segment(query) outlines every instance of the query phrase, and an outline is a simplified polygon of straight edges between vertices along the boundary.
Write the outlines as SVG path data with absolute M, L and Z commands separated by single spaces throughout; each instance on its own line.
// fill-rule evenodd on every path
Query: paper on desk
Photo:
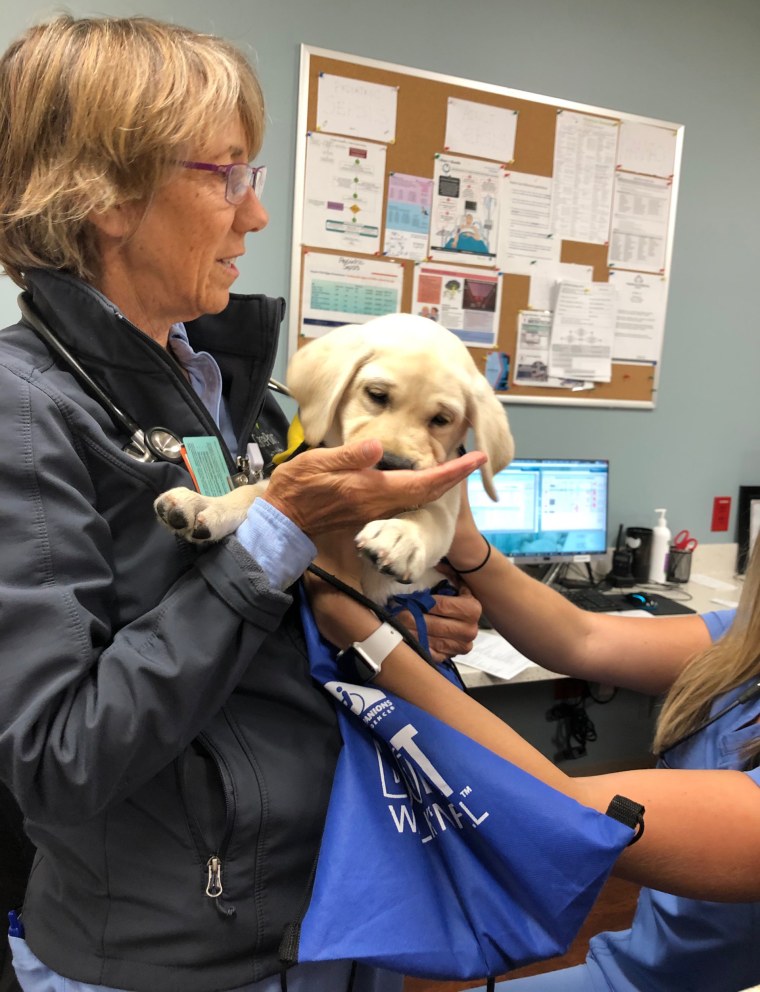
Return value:
M 725 599 L 716 597 L 711 599 L 710 603 L 716 604 L 725 608 L 734 608 L 734 609 L 738 607 L 738 601 Z
M 471 651 L 467 654 L 453 658 L 454 663 L 461 663 L 506 680 L 511 679 L 527 668 L 531 667 L 533 663 L 496 632 L 488 630 L 479 630 Z
M 736 585 L 699 573 L 690 573 L 689 581 L 711 588 L 719 590 L 733 590 L 737 588 Z

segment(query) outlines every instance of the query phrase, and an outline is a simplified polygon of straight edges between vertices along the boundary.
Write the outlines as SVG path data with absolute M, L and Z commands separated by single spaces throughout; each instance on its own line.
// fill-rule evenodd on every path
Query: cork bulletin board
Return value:
M 302 46 L 295 178 L 289 352 L 336 325 L 359 322 L 389 312 L 417 312 L 437 320 L 459 335 L 504 402 L 651 408 L 655 403 L 664 332 L 683 126 L 339 53 Z

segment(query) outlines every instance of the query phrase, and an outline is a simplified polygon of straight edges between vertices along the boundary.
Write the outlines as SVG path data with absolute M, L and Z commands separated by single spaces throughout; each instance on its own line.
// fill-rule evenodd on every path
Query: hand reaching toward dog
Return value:
M 379 471 L 374 469 L 384 452 L 379 441 L 364 441 L 339 447 L 312 449 L 281 465 L 273 472 L 263 498 L 297 525 L 304 533 L 313 538 L 325 532 L 348 527 L 359 528 L 369 521 L 391 517 L 405 510 L 426 504 L 437 499 L 487 461 L 486 454 L 475 451 L 430 469 L 416 470 Z
M 433 658 L 438 662 L 470 652 L 478 632 L 478 621 L 482 612 L 481 604 L 466 587 L 462 588 L 457 596 L 442 595 L 434 597 L 436 606 L 425 616 L 430 652 Z M 398 614 L 398 618 L 414 635 L 416 630 L 414 621 L 410 613 L 403 611 Z
M 377 620 L 366 608 L 314 574 L 306 572 L 304 578 L 311 608 L 318 626 L 324 637 L 339 648 L 346 648 L 353 640 L 366 638 L 377 625 Z M 426 617 L 430 653 L 437 662 L 469 652 L 478 631 L 478 621 L 481 611 L 480 603 L 466 588 L 458 596 L 434 596 L 436 606 Z M 409 612 L 401 611 L 397 618 L 416 636 L 416 623 Z

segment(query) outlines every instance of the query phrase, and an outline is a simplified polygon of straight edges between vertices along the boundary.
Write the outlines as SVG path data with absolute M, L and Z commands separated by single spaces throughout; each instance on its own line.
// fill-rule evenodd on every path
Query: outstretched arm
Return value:
M 710 638 L 706 625 L 697 615 L 655 618 L 620 617 L 588 612 L 576 607 L 554 590 L 527 575 L 493 548 L 487 563 L 480 569 L 461 576 L 477 598 L 495 629 L 528 658 L 545 668 L 563 674 L 654 694 L 666 691 L 683 668 L 695 655 L 709 646 Z M 484 560 L 487 544 L 475 525 L 463 485 L 456 535 L 448 557 L 456 570 L 474 569 Z
M 644 836 L 620 856 L 613 873 L 630 880 L 689 897 L 719 901 L 747 901 L 760 899 L 760 850 L 755 840 L 760 833 L 760 792 L 752 779 L 740 772 L 649 769 L 578 778 L 568 776 L 488 710 L 455 687 L 402 643 L 387 658 L 376 684 L 398 694 L 563 793 L 603 813 L 617 793 L 646 806 Z M 324 637 L 341 648 L 369 636 L 380 624 L 375 616 L 361 606 L 318 580 L 310 580 L 309 592 L 315 616 Z

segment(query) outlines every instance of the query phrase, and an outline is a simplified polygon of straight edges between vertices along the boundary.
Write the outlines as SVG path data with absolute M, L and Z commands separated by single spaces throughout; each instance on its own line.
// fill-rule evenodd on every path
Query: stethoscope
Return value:
M 135 460 L 146 463 L 161 461 L 180 463 L 183 459 L 183 441 L 170 429 L 160 426 L 144 429 L 105 392 L 34 309 L 24 293 L 17 298 L 24 321 L 57 356 L 62 359 L 86 389 L 108 414 L 117 430 L 125 432 L 130 439 L 122 450 Z M 286 386 L 270 377 L 268 384 L 269 388 L 286 396 L 291 395 Z
M 672 744 L 668 746 L 667 750 L 658 755 L 659 759 L 663 766 L 667 768 L 671 768 L 664 755 L 716 722 L 733 709 L 760 696 L 760 682 L 755 682 L 742 692 L 734 701 Z

